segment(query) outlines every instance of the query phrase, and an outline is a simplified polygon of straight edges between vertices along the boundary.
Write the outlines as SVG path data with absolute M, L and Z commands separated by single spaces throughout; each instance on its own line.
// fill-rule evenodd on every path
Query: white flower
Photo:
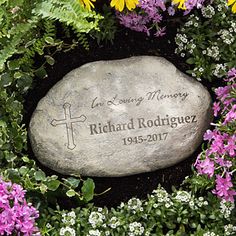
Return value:
M 94 228 L 98 225 L 99 225 L 103 224 L 103 220 L 105 217 L 104 215 L 99 212 L 91 212 L 90 216 L 89 217 L 89 222 L 92 226 Z
M 63 235 L 70 236 L 75 236 L 76 234 L 75 230 L 72 228 L 68 226 L 61 228 L 59 234 L 61 236 L 65 236 Z
M 215 15 L 215 11 L 213 7 L 210 5 L 206 6 L 208 7 L 202 7 L 201 10 L 203 17 L 208 18 L 212 18 L 213 15 Z
M 227 202 L 223 199 L 220 203 L 220 210 L 221 208 L 220 212 L 224 215 L 225 218 L 229 218 L 231 214 L 232 211 L 235 207 L 234 203 L 230 202 Z
M 68 213 L 67 214 L 65 213 L 62 214 L 63 219 L 62 217 L 62 222 L 68 225 L 73 225 L 75 224 L 75 220 L 76 216 L 74 211 L 72 211 Z
M 190 202 L 191 198 L 191 194 L 190 193 L 186 191 L 180 191 L 182 190 L 178 191 L 177 192 L 177 193 L 175 197 L 175 199 L 181 202 L 185 202 L 186 203 Z
M 132 222 L 134 223 L 130 223 L 129 226 L 129 231 L 128 235 L 131 236 L 142 235 L 144 232 L 144 228 L 141 223 L 137 222 Z
M 140 199 L 136 198 L 131 198 L 128 202 L 128 209 L 133 210 L 134 212 L 134 213 L 139 210 L 140 210 L 140 209 L 142 205 L 142 201 L 141 203 Z
M 89 230 L 89 234 L 86 236 L 101 236 L 101 232 L 98 230 Z
M 51 228 L 53 226 L 49 223 L 47 223 L 46 226 L 46 228 Z
M 110 232 L 109 231 L 105 231 L 105 236 L 109 236 L 110 234 Z
M 118 227 L 120 224 L 119 219 L 118 221 L 117 217 L 112 217 L 110 220 L 108 225 L 112 228 L 114 229 Z
M 155 197 L 156 197 L 158 202 L 160 203 L 164 202 L 165 203 L 170 203 L 170 200 L 169 195 L 165 189 L 161 188 L 158 189 L 153 191 L 154 195 L 155 193 Z
M 211 46 L 213 47 L 208 47 L 206 51 L 207 51 L 207 55 L 217 60 L 219 60 L 220 50 L 219 52 L 219 47 L 217 46 Z

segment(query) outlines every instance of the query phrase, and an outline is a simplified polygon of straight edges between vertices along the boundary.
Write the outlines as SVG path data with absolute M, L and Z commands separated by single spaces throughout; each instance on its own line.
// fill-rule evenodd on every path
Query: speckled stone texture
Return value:
M 29 134 L 33 150 L 40 162 L 46 166 L 63 174 L 70 175 L 97 176 L 103 177 L 108 176 L 117 177 L 152 171 L 174 165 L 191 155 L 201 143 L 203 134 L 208 127 L 212 119 L 211 100 L 209 93 L 200 83 L 177 70 L 170 62 L 163 58 L 148 56 L 141 56 L 121 60 L 92 62 L 84 65 L 70 72 L 59 82 L 55 85 L 39 103 L 31 119 L 29 130 Z

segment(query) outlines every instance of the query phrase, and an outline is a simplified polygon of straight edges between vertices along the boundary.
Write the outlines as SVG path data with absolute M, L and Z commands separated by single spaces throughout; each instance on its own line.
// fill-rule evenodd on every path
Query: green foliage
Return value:
M 106 235 L 118 236 L 133 235 L 139 235 L 160 236 L 164 235 L 173 236 L 185 236 L 229 235 L 233 235 L 236 231 L 235 227 L 236 219 L 233 211 L 234 205 L 230 203 L 221 202 L 209 193 L 208 196 L 201 197 L 182 190 L 175 190 L 172 194 L 168 194 L 163 188 L 159 187 L 144 201 L 137 198 L 132 198 L 126 203 L 122 203 L 119 207 L 110 209 L 104 208 L 99 208 L 89 205 L 85 208 L 77 208 L 70 211 L 60 210 L 58 206 L 58 211 L 50 212 L 52 215 L 51 219 L 43 220 L 44 216 L 43 214 L 39 222 L 42 230 L 42 235 L 58 235 L 70 235 L 88 236 L 97 235 L 105 236 Z
M 103 16 L 104 18 L 99 22 L 99 26 L 100 30 L 98 31 L 93 31 L 91 32 L 91 36 L 96 38 L 97 39 L 97 43 L 99 44 L 103 41 L 107 42 L 108 41 L 114 42 L 113 41 L 115 37 L 115 34 L 117 30 L 116 22 L 116 18 L 110 7 L 106 5 L 104 5 L 103 8 Z
M 85 180 L 79 177 L 66 179 L 59 179 L 57 175 L 48 176 L 36 165 L 34 161 L 29 159 L 25 154 L 27 147 L 27 131 L 22 123 L 23 107 L 23 97 L 32 85 L 33 77 L 46 78 L 47 74 L 46 67 L 54 64 L 54 54 L 61 50 L 68 50 L 76 46 L 80 43 L 86 48 L 88 48 L 88 43 L 86 39 L 86 33 L 92 29 L 97 30 L 98 22 L 102 17 L 94 12 L 89 12 L 81 7 L 78 1 L 61 1 L 59 4 L 54 1 L 48 1 L 14 0 L 12 1 L 0 1 L 0 98 L 0 173 L 5 179 L 9 179 L 20 184 L 35 198 L 39 199 L 39 205 L 50 203 L 50 198 L 55 197 L 65 196 L 73 197 L 77 202 L 82 203 L 89 201 L 93 198 L 94 190 L 94 184 L 91 179 Z M 78 35 L 78 39 L 72 40 L 72 44 L 64 43 L 63 39 L 59 38 L 56 25 L 58 20 L 73 27 Z M 60 33 L 62 38 L 67 36 Z M 37 62 L 34 60 L 37 56 Z
M 189 74 L 198 79 L 206 79 L 211 81 L 214 78 L 223 78 L 228 70 L 236 65 L 236 15 L 232 13 L 230 8 L 227 6 L 227 2 L 223 0 L 216 0 L 204 7 L 187 18 L 187 22 L 179 30 L 175 40 L 177 45 L 176 53 L 180 54 L 181 56 L 187 58 L 186 62 L 190 65 L 191 69 L 187 71 Z
M 72 26 L 74 30 L 78 33 L 89 33 L 92 29 L 99 30 L 98 25 L 99 22 L 103 17 L 93 11 L 89 11 L 82 7 L 78 0 L 63 0 L 59 1 L 55 0 L 49 0 L 47 1 L 43 1 L 39 4 L 37 6 L 34 10 L 36 14 L 48 19 L 57 20 L 69 26 Z

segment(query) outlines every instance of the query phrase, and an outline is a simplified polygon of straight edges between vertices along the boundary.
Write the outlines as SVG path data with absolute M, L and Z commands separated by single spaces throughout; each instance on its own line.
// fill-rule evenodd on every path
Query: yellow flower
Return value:
M 79 0 L 82 6 L 86 8 L 90 11 L 92 6 L 93 9 L 94 7 L 94 6 L 92 2 L 95 2 L 97 0 Z
M 235 13 L 236 13 L 236 0 L 228 0 L 228 6 L 232 5 L 233 4 L 232 8 L 232 12 Z
M 126 4 L 126 7 L 130 10 L 134 9 L 139 2 L 139 0 L 112 0 L 110 4 L 112 6 L 110 7 L 115 7 L 116 10 L 121 11 L 124 9 L 124 8 Z
M 179 8 L 185 10 L 186 10 L 185 1 L 186 0 L 173 0 L 171 1 L 175 4 L 179 4 L 178 7 Z M 236 1 L 236 0 L 235 0 L 235 1 Z

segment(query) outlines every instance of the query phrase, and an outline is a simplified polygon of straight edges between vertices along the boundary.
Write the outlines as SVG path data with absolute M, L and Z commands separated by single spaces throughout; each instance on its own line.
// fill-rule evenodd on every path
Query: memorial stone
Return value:
M 187 76 L 178 70 L 169 62 L 163 58 L 148 56 L 142 56 L 112 61 L 99 61 L 86 64 L 70 72 L 49 91 L 45 97 L 41 99 L 31 119 L 29 133 L 33 151 L 41 163 L 54 170 L 67 175 L 101 176 L 119 177 L 152 171 L 171 166 L 189 157 L 201 143 L 203 134 L 210 124 L 212 117 L 210 95 L 201 83 Z

